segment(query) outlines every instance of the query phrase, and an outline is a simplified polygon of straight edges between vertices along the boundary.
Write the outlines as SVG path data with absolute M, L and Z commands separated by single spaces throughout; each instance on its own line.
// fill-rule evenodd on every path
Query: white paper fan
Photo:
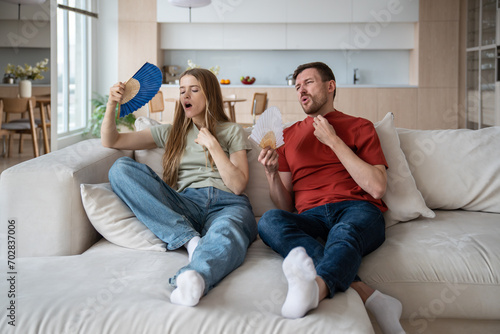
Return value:
M 280 110 L 276 107 L 270 107 L 264 111 L 257 121 L 255 125 L 249 138 L 253 140 L 262 148 L 269 146 L 274 149 L 284 145 L 282 120 Z

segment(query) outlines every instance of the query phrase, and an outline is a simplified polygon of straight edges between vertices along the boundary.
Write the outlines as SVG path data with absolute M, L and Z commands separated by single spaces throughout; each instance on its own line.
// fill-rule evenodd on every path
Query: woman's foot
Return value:
M 176 281 L 177 288 L 172 292 L 170 299 L 173 304 L 181 305 L 186 306 L 193 306 L 197 305 L 204 293 L 205 283 L 201 275 L 197 272 L 193 270 L 183 271 L 177 278 Z

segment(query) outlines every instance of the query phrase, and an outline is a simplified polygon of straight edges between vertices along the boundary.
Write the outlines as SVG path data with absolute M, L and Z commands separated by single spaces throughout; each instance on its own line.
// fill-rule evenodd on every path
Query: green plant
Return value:
M 91 100 L 92 106 L 94 108 L 90 118 L 88 127 L 84 130 L 84 135 L 90 134 L 93 138 L 94 137 L 100 138 L 101 128 L 103 119 L 105 114 L 107 103 L 109 97 L 108 95 L 102 96 L 104 95 L 95 94 L 96 97 Z M 118 131 L 120 131 L 120 126 L 126 126 L 129 130 L 134 130 L 134 125 L 136 118 L 132 112 L 124 117 L 118 118 L 115 117 L 115 119 Z M 115 110 L 115 116 L 118 111 L 118 104 Z

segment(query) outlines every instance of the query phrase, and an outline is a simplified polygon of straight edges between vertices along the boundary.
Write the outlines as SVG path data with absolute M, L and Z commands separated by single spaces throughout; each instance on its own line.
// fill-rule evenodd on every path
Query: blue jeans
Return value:
M 363 201 L 344 201 L 342 202 L 323 205 L 298 214 L 276 209 L 266 212 L 259 221 L 258 226 L 259 233 L 263 241 L 273 249 L 285 258 L 293 248 L 302 246 L 313 260 L 317 273 L 325 282 L 329 289 L 329 297 L 333 297 L 335 292 L 347 290 L 352 282 L 360 280 L 357 274 L 362 257 L 379 247 L 385 241 L 385 222 L 381 211 L 373 204 Z
M 247 249 L 257 236 L 257 228 L 255 218 L 248 198 L 243 195 L 237 195 L 211 187 L 195 189 L 189 187 L 180 193 L 172 189 L 147 165 L 141 164 L 130 158 L 126 157 L 117 160 L 109 171 L 109 178 L 113 191 L 128 205 L 139 220 L 143 223 L 160 239 L 165 242 L 168 250 L 178 249 L 193 237 L 198 236 L 202 237 L 193 255 L 190 263 L 178 271 L 170 281 L 174 287 L 177 275 L 187 270 L 195 270 L 202 276 L 205 282 L 205 294 L 228 274 L 241 265 L 245 257 Z

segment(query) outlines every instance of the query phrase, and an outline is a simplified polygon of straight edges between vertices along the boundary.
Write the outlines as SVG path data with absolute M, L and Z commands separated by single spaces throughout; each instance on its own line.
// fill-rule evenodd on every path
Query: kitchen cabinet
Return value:
M 415 23 L 393 23 L 384 27 L 375 21 L 370 23 L 350 24 L 350 41 L 349 45 L 343 45 L 342 48 L 354 50 L 363 49 L 376 49 L 397 50 L 414 49 Z
M 254 0 L 250 1 L 240 0 L 220 0 L 216 1 L 212 1 L 211 5 L 203 7 L 191 9 L 191 23 L 286 23 L 286 0 L 275 0 L 271 1 L 265 0 Z M 158 22 L 189 22 L 189 9 L 187 8 L 173 6 L 166 0 L 158 0 L 157 7 L 157 14 Z
M 347 23 L 352 21 L 352 0 L 331 0 L 327 1 L 321 0 L 288 0 L 286 3 L 286 23 L 340 23 L 342 22 Z
M 160 47 L 163 49 L 185 49 L 192 50 L 215 49 L 224 49 L 224 27 L 220 24 L 210 24 L 194 23 L 190 24 L 180 23 L 173 23 L 171 24 L 162 24 L 160 30 Z
M 243 49 L 248 50 L 282 50 L 286 48 L 286 26 L 283 24 L 260 24 L 256 25 L 252 24 L 224 24 L 224 49 L 235 50 Z
M 339 49 L 342 45 L 350 43 L 350 25 L 346 24 L 309 23 L 307 24 L 287 24 L 286 45 L 286 49 L 297 50 L 320 50 Z M 328 36 L 328 38 L 324 38 L 324 36 Z
M 417 128 L 416 120 L 417 96 L 417 87 L 350 87 L 339 87 L 334 104 L 336 108 L 348 114 L 366 118 L 374 122 L 381 120 L 387 112 L 394 112 L 396 127 Z M 221 87 L 223 96 L 234 95 L 238 98 L 246 99 L 246 101 L 237 103 L 235 108 L 237 123 L 251 124 L 253 120 L 251 114 L 253 93 L 258 92 L 266 92 L 268 96 L 268 107 L 275 106 L 281 110 L 283 123 L 288 123 L 303 120 L 306 116 L 300 104 L 294 86 L 251 86 L 230 85 Z M 178 99 L 179 87 L 172 85 L 162 85 L 162 90 L 165 98 Z M 162 117 L 163 122 L 171 123 L 173 119 L 174 107 L 174 102 L 167 102 Z M 136 116 L 143 115 L 136 112 Z
M 418 22 L 419 16 L 419 1 L 411 0 L 352 0 L 352 22 L 379 22 L 385 26 L 396 22 Z

